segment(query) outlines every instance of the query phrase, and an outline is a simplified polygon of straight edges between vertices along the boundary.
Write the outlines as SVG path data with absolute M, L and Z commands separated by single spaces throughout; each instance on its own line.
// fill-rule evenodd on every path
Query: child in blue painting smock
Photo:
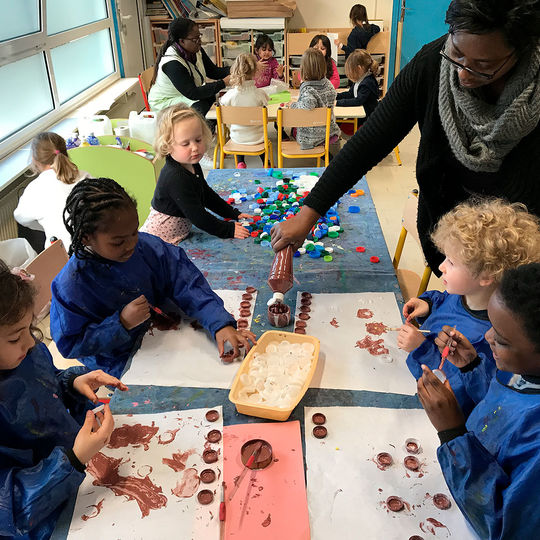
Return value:
M 0 534 L 0 538 L 35 539 L 49 538 L 65 502 L 75 497 L 79 486 L 85 477 L 85 465 L 108 441 L 114 427 L 113 417 L 107 405 L 99 415 L 101 427 L 97 423 L 91 410 L 97 402 L 95 391 L 102 385 L 114 386 L 122 390 L 128 389 L 117 379 L 100 371 L 89 372 L 84 366 L 70 368 L 62 371 L 55 368 L 47 347 L 36 338 L 32 327 L 34 294 L 30 275 L 19 269 L 12 271 L 0 260 Z
M 528 213 L 523 205 L 507 203 L 501 200 L 493 199 L 464 202 L 441 218 L 432 236 L 435 245 L 446 257 L 440 266 L 445 292 L 427 291 L 418 298 L 412 298 L 404 305 L 403 314 L 407 319 L 398 336 L 398 346 L 410 353 L 406 363 L 416 379 L 422 375 L 421 363 L 432 369 L 438 368 L 441 359 L 437 338 L 438 334 L 445 326 L 456 327 L 456 332 L 468 339 L 478 351 L 484 353 L 484 369 L 493 374 L 495 369 L 490 350 L 484 336 L 490 325 L 486 310 L 488 302 L 504 271 L 531 262 L 540 262 L 540 222 L 538 218 Z M 449 379 L 464 413 L 468 414 L 475 404 L 470 395 L 464 392 L 460 372 L 450 363 L 446 363 L 443 369 Z M 425 336 L 409 322 L 416 318 L 423 329 L 429 329 L 431 333 Z
M 497 367 L 496 376 L 490 379 L 487 392 L 466 420 L 461 412 L 449 383 L 442 384 L 427 366 L 422 366 L 423 374 L 418 383 L 418 395 L 431 422 L 438 432 L 441 444 L 436 454 L 450 491 L 460 509 L 481 539 L 537 539 L 540 521 L 537 505 L 540 480 L 540 321 L 540 264 L 534 263 L 505 272 L 499 287 L 489 300 L 488 313 L 492 326 L 486 335 Z M 480 366 L 472 348 L 455 342 L 452 346 L 454 355 L 448 358 L 462 369 L 474 373 Z M 481 370 L 477 377 L 484 377 Z
M 149 327 L 150 306 L 164 307 L 170 300 L 187 315 L 194 318 L 215 337 L 219 351 L 222 355 L 226 340 L 232 345 L 236 357 L 240 343 L 248 350 L 255 337 L 251 332 L 244 330 L 237 331 L 235 318 L 226 311 L 220 297 L 212 291 L 207 281 L 181 248 L 167 243 L 155 236 L 138 232 L 139 223 L 135 203 L 120 185 L 108 178 L 85 179 L 75 186 L 66 203 L 65 216 L 66 226 L 72 237 L 71 258 L 52 283 L 51 332 L 59 350 L 65 358 L 77 358 L 88 367 L 101 369 L 116 376 L 120 376 L 135 345 Z

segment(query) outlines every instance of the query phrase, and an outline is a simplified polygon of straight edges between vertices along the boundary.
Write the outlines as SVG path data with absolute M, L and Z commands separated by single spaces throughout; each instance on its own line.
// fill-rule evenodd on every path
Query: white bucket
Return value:
M 93 133 L 95 136 L 108 135 L 112 135 L 113 133 L 112 125 L 110 119 L 104 115 L 93 115 L 95 116 L 84 117 L 79 120 L 79 132 L 80 138 L 85 137 Z
M 156 124 L 156 113 L 149 111 L 144 111 L 138 115 L 135 111 L 131 111 L 128 118 L 130 136 L 136 139 L 152 144 L 154 143 Z

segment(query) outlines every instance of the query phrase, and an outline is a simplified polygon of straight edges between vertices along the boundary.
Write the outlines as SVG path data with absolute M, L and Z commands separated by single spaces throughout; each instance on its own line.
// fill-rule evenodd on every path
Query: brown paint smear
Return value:
M 141 511 L 142 517 L 149 515 L 150 510 L 158 509 L 167 505 L 167 498 L 162 492 L 162 488 L 154 484 L 147 475 L 145 478 L 138 478 L 130 476 L 125 477 L 119 475 L 118 469 L 123 459 L 117 459 L 107 456 L 99 451 L 92 459 L 87 466 L 87 470 L 95 479 L 92 484 L 106 487 L 112 490 L 116 496 L 125 496 L 129 500 L 135 500 Z
M 195 468 L 189 468 L 184 470 L 183 475 L 181 481 L 177 482 L 176 487 L 170 490 L 173 494 L 180 498 L 188 498 L 193 496 L 197 491 L 199 487 L 200 483 L 200 479 Z
M 194 453 L 193 448 L 183 453 L 180 452 L 172 454 L 171 458 L 162 458 L 162 463 L 172 468 L 175 472 L 179 472 L 185 469 L 187 459 Z
M 271 514 L 268 514 L 268 515 L 264 521 L 260 524 L 264 527 L 268 527 L 271 523 Z
M 153 421 L 151 426 L 145 426 L 140 424 L 130 425 L 123 425 L 112 432 L 108 447 L 116 449 L 126 447 L 129 445 L 138 446 L 143 445 L 145 451 L 149 450 L 149 442 L 159 429 Z
M 163 435 L 158 435 L 158 444 L 164 445 L 169 444 L 175 440 L 176 434 L 180 429 L 181 428 L 179 428 L 172 430 L 168 430 L 163 433 Z
M 336 328 L 340 327 L 339 326 L 339 324 L 335 317 L 330 321 L 330 325 L 331 325 Z
M 369 318 L 373 317 L 373 313 L 371 310 L 367 309 L 363 308 L 365 309 L 359 309 L 357 312 L 357 317 L 363 319 L 369 319 Z
M 96 505 L 90 505 L 86 507 L 89 508 L 95 508 L 95 512 L 93 515 L 89 515 L 83 514 L 80 518 L 84 521 L 97 517 L 100 513 L 103 506 L 103 503 L 105 499 L 101 499 Z
M 363 340 L 357 341 L 355 347 L 363 349 L 367 349 L 371 355 L 376 356 L 389 353 L 389 351 L 384 345 L 384 339 L 372 340 L 371 336 L 366 336 Z
M 371 322 L 365 324 L 366 330 L 371 334 L 376 335 L 380 335 L 384 333 L 386 333 L 386 325 L 382 323 L 378 322 Z

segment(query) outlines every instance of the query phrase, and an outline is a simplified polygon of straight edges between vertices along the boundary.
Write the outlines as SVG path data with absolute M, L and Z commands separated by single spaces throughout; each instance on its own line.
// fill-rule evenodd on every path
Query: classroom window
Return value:
M 119 77 L 117 64 L 114 28 L 110 4 L 104 0 L 0 0 L 2 19 L 0 26 L 0 94 L 3 112 L 0 116 L 0 159 L 25 143 L 38 133 L 48 129 L 85 101 L 103 89 Z

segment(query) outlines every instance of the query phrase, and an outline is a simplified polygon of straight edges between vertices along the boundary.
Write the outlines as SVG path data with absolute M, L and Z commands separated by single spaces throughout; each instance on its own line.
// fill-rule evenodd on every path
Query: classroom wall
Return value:
M 321 28 L 346 27 L 350 25 L 348 16 L 351 8 L 356 2 L 349 0 L 296 0 L 297 9 L 293 17 L 289 19 L 288 26 L 291 29 L 304 28 Z M 372 19 L 384 20 L 386 30 L 389 30 L 392 17 L 392 0 L 363 0 L 361 3 L 366 6 L 369 18 Z

